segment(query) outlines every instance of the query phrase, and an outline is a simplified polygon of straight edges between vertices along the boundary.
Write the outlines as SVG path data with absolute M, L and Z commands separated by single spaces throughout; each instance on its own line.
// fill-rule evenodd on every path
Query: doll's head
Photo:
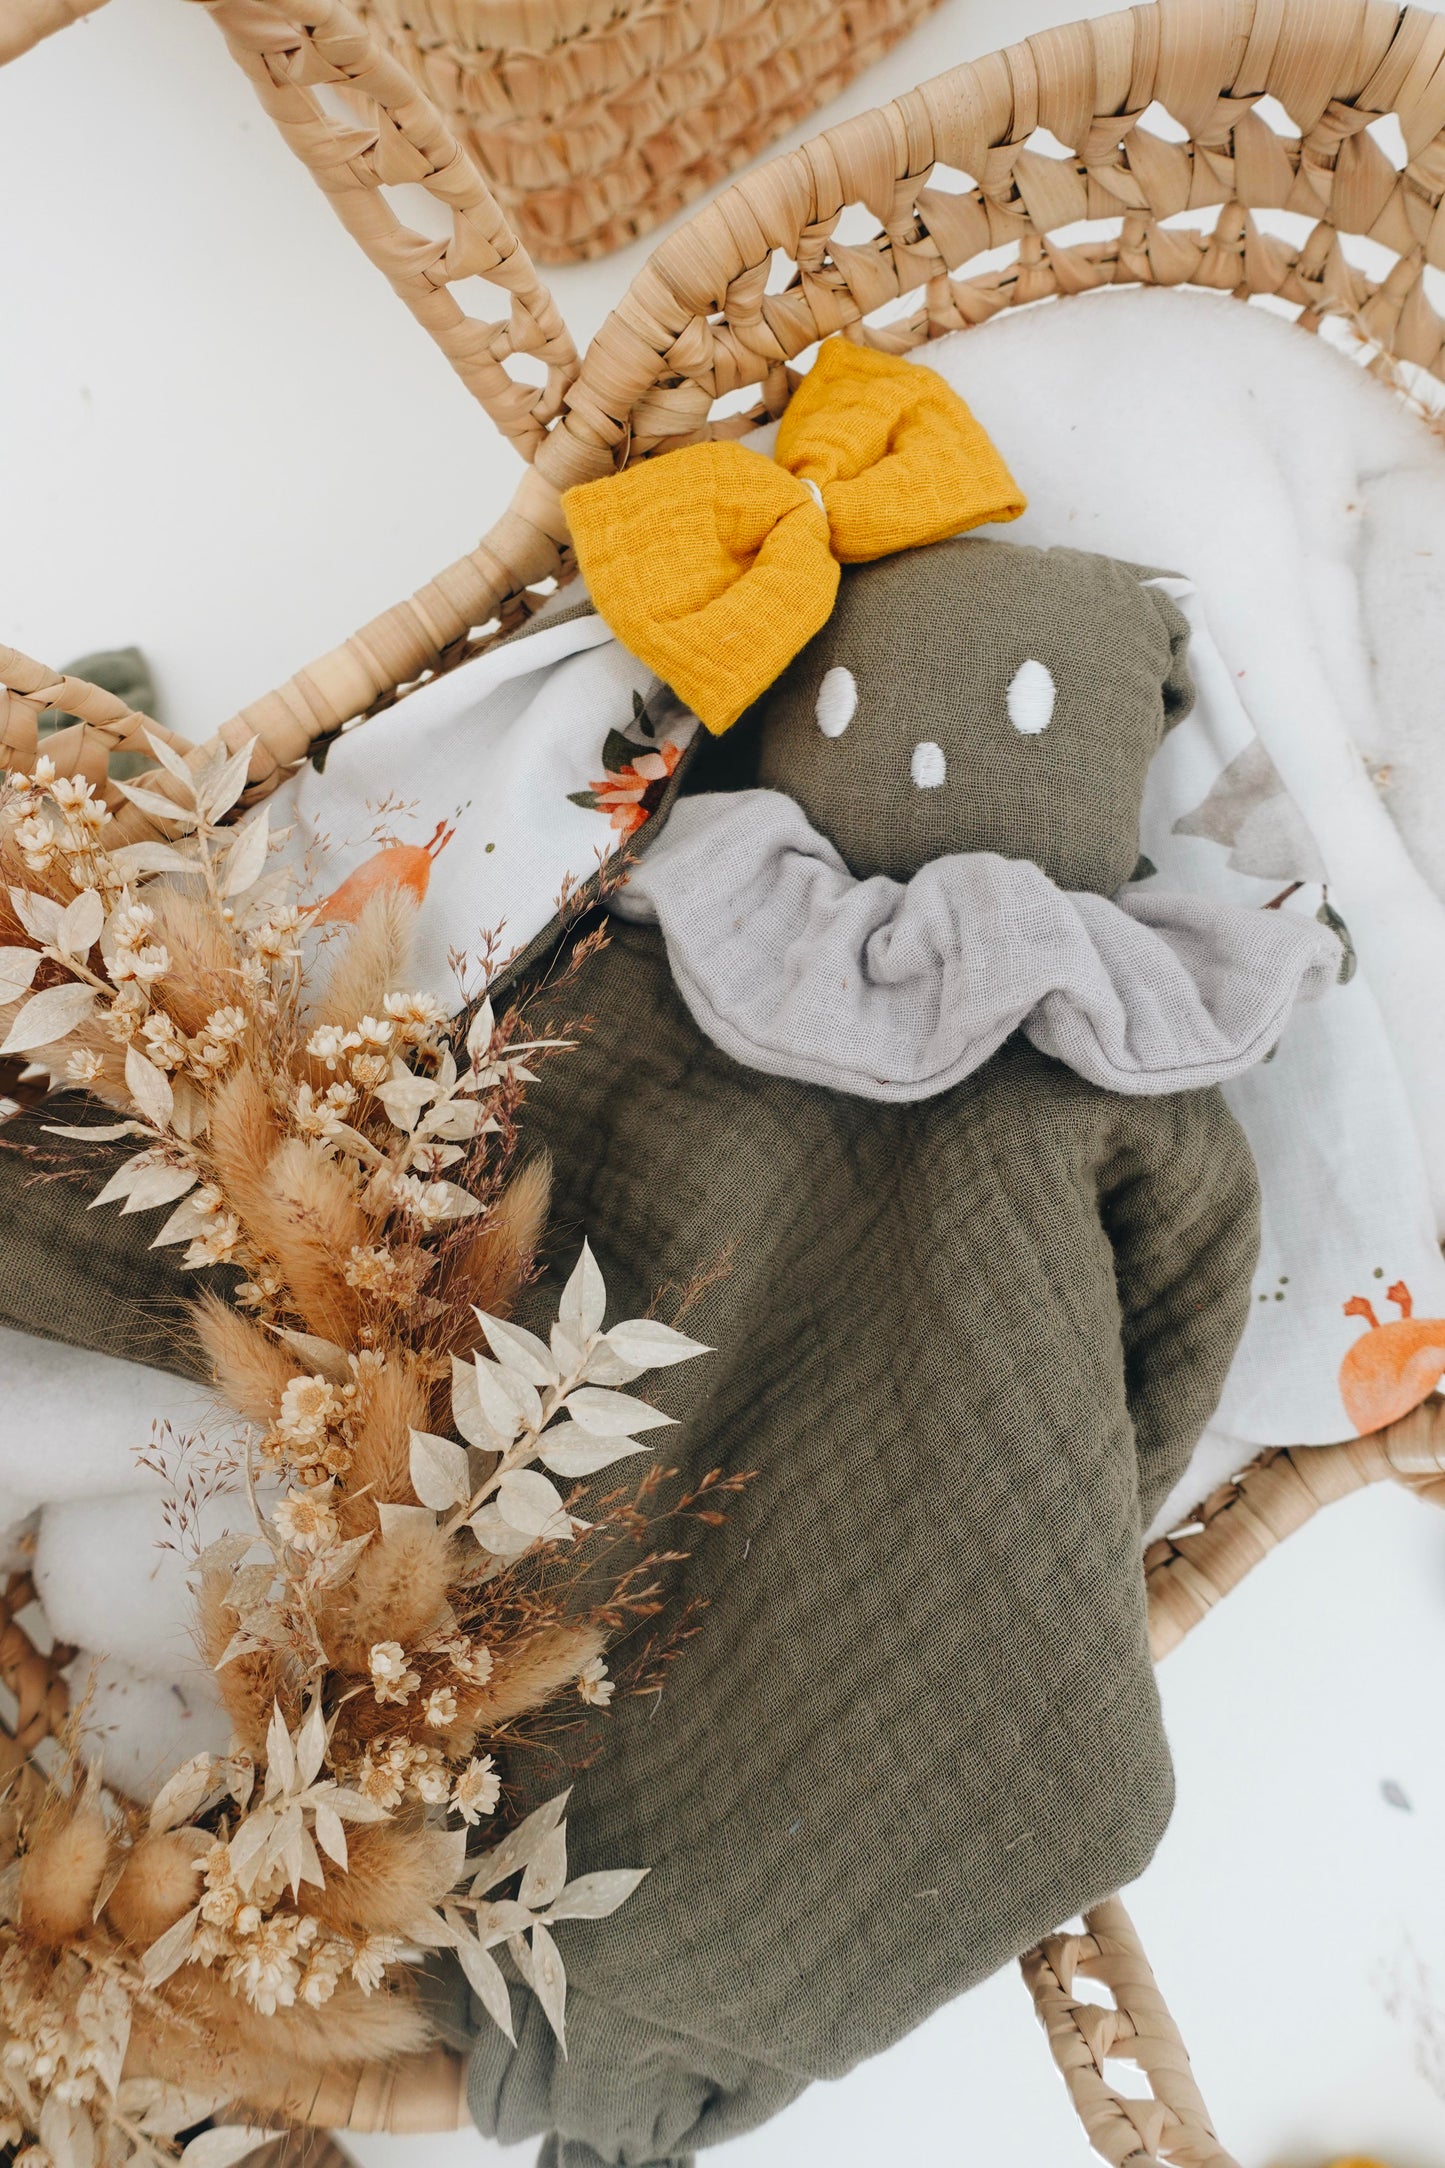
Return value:
M 1111 895 L 1128 881 L 1138 862 L 1140 812 L 1147 770 L 1164 734 L 1192 705 L 1185 618 L 1139 567 L 1081 552 L 969 538 L 948 540 L 845 570 L 832 616 L 754 708 L 761 724 L 759 782 L 794 798 L 859 878 L 881 872 L 905 880 L 933 857 L 985 850 L 1035 863 L 1062 888 Z

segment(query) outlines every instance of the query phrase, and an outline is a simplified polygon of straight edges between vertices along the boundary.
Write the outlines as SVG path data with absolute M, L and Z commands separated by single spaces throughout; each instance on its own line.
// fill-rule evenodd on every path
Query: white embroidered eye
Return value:
M 941 747 L 933 741 L 922 741 L 914 748 L 911 763 L 911 777 L 915 786 L 921 789 L 934 789 L 942 786 L 946 778 L 946 759 Z
M 835 666 L 826 672 L 821 682 L 816 699 L 815 714 L 818 726 L 824 735 L 831 739 L 841 736 L 853 718 L 857 706 L 858 690 L 853 673 L 844 666 Z
M 1052 719 L 1056 694 L 1055 683 L 1047 667 L 1034 658 L 1022 662 L 1009 685 L 1006 697 L 1009 720 L 1021 734 L 1036 735 L 1047 729 Z

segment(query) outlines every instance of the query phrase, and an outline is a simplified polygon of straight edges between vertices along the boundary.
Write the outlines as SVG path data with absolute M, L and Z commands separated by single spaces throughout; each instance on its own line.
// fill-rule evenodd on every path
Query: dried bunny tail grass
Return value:
M 216 1686 L 231 1722 L 237 1745 L 261 1757 L 274 1704 L 281 1696 L 284 1664 L 280 1651 L 259 1650 L 239 1655 L 223 1665 L 221 1660 L 239 1625 L 238 1613 L 225 1601 L 230 1578 L 222 1569 L 203 1567 L 195 1601 L 195 1636 L 202 1655 L 215 1676 Z
M 110 1858 L 110 1836 L 99 1810 L 86 1803 L 62 1823 L 41 1835 L 24 1859 L 19 1878 L 19 1923 L 26 1937 L 52 1948 L 84 1934 L 90 1927 L 94 1900 Z
M 347 1831 L 348 1868 L 342 1873 L 328 1866 L 325 1887 L 303 1884 L 298 1907 L 335 1931 L 349 1935 L 404 1934 L 447 1895 L 455 1880 L 455 1857 L 443 1832 L 397 1822 L 359 1826 Z
M 475 1322 L 471 1314 L 471 1305 L 505 1317 L 529 1272 L 543 1236 L 550 1200 L 552 1176 L 551 1156 L 543 1151 L 529 1160 L 506 1187 L 481 1225 L 466 1236 L 447 1257 L 441 1291 L 444 1298 L 463 1307 L 457 1322 L 455 1344 L 459 1353 L 475 1345 Z
M 348 1533 L 359 1533 L 361 1527 L 375 1526 L 375 1505 L 386 1502 L 414 1503 L 410 1477 L 410 1430 L 428 1428 L 432 1389 L 425 1364 L 400 1349 L 391 1353 L 382 1367 L 363 1371 L 357 1381 L 357 1399 L 349 1427 L 352 1459 L 346 1482 L 347 1497 L 337 1502 Z
M 298 1373 L 298 1364 L 262 1329 L 209 1290 L 197 1304 L 192 1317 L 197 1338 L 212 1363 L 217 1384 L 235 1410 L 256 1423 L 270 1424 L 274 1419 L 287 1383 Z
M 412 1988 L 396 1986 L 366 1994 L 351 1981 L 341 1982 L 328 2002 L 315 2009 L 299 2003 L 266 2016 L 236 1995 L 214 1971 L 188 1964 L 165 1984 L 163 2005 L 137 2006 L 126 2067 L 126 2076 L 159 2077 L 170 2081 L 234 2086 L 249 2108 L 265 2108 L 283 2097 L 290 2085 L 338 2067 L 360 2068 L 418 2052 L 430 2043 L 431 2028 Z
M 199 1032 L 216 1008 L 236 999 L 236 960 L 230 930 L 208 898 L 153 882 L 145 888 L 145 900 L 156 913 L 154 938 L 166 946 L 171 962 L 158 989 L 161 1005 L 189 1036 Z
M 338 1669 L 359 1676 L 367 1675 L 370 1648 L 377 1642 L 396 1640 L 408 1649 L 421 1643 L 448 1617 L 448 1592 L 459 1570 L 458 1546 L 434 1523 L 418 1519 L 375 1539 L 361 1554 L 347 1582 L 318 1602 L 317 1623 L 327 1652 Z
M 608 1636 L 594 1624 L 578 1622 L 543 1628 L 509 1653 L 498 1656 L 494 1672 L 480 1688 L 458 1691 L 459 1716 L 478 1732 L 497 1729 L 541 1708 L 559 1692 L 574 1683 L 587 1664 L 605 1651 Z
M 251 1063 L 242 1061 L 218 1087 L 211 1102 L 207 1147 L 214 1175 L 229 1204 L 247 1226 L 265 1202 L 263 1175 L 284 1134 L 275 1114 L 264 1079 Z
M 417 906 L 410 893 L 392 886 L 373 895 L 364 906 L 353 930 L 340 952 L 310 1021 L 315 1025 L 353 1026 L 363 1015 L 380 1017 L 386 994 L 404 989 L 415 933 Z
M 144 1951 L 196 1903 L 201 1862 L 213 1841 L 209 1833 L 193 1827 L 143 1835 L 130 1851 L 118 1881 L 105 1904 L 106 1918 L 130 1948 Z
M 358 1297 L 345 1281 L 340 1262 L 365 1243 L 370 1229 L 348 1176 L 316 1142 L 290 1137 L 273 1154 L 249 1210 L 240 1215 L 256 1246 L 274 1260 L 290 1302 L 312 1333 L 344 1342 L 354 1336 L 358 1315 Z
M 218 1090 L 212 1108 L 208 1145 L 215 1177 L 253 1247 L 274 1265 L 298 1314 L 313 1332 L 345 1341 L 355 1328 L 358 1303 L 338 1263 L 365 1241 L 370 1228 L 347 1176 L 314 1142 L 284 1136 L 263 1079 L 252 1065 L 243 1062 Z

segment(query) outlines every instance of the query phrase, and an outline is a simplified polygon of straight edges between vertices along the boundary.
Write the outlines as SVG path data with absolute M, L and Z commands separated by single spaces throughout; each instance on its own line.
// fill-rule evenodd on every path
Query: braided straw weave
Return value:
M 1123 283 L 1196 284 L 1235 296 L 1276 295 L 1312 331 L 1329 315 L 1349 318 L 1386 358 L 1444 377 L 1445 327 L 1426 293 L 1425 267 L 1445 267 L 1445 17 L 1385 0 L 1168 0 L 1033 36 L 844 124 L 737 182 L 656 250 L 579 365 L 553 304 L 467 150 L 339 0 L 287 0 L 288 16 L 247 0 L 205 0 L 268 109 L 347 225 L 529 464 L 510 509 L 469 556 L 221 727 L 223 743 L 258 735 L 251 796 L 262 794 L 326 738 L 517 624 L 570 567 L 560 493 L 577 481 L 782 411 L 806 349 L 835 332 L 896 352 L 1015 306 Z M 1229 2168 L 1131 1926 L 1115 1899 L 1023 1960 L 1042 2021 L 1093 2144 L 1117 2168 Z M 1445 1404 L 1437 1398 L 1385 1434 L 1332 1447 L 1268 1453 L 1201 1507 L 1196 1528 L 1152 1547 L 1146 1561 L 1155 1656 L 1166 1652 L 1272 1548 L 1325 1504 L 1386 1477 L 1445 1502 Z M 465 2121 L 461 2065 L 444 2053 L 309 2099 L 256 2105 L 318 2123 L 421 2133 Z M 81 735 L 50 743 L 78 763 L 133 745 L 138 720 L 101 695 L 0 649 L 0 751 L 23 766 L 40 711 L 60 707 L 82 718 Z M 11 1751 L 27 1752 L 64 1717 L 63 1650 L 40 1657 L 15 1620 L 27 1597 L 13 1583 L 0 1608 L 0 1679 L 19 1700 Z M 451 239 L 428 241 L 394 217 L 382 189 L 418 180 L 451 212 Z M 0 59 L 66 19 L 59 0 L 0 0 Z M 475 271 L 511 296 L 505 324 L 465 319 L 449 287 Z M 1107 2083 L 1106 2060 L 1134 2059 L 1150 2082 L 1151 2099 L 1124 2098 Z M 1341 236 L 1366 236 L 1389 250 L 1393 266 L 1377 281 L 1353 262 Z M 1396 115 L 1407 159 L 1397 171 L 1369 124 Z M 317 93 L 340 88 L 365 114 L 365 125 L 337 118 Z M 1261 215 L 1282 210 L 1309 221 L 1302 243 L 1281 237 Z M 1187 133 L 1176 143 L 1142 122 L 1156 99 Z M 872 214 L 872 237 L 842 239 L 839 220 L 851 205 Z M 544 383 L 520 385 L 506 362 L 520 355 L 542 364 Z M 1270 95 L 1298 132 L 1277 134 L 1255 107 Z M 1073 1993 L 1080 1977 L 1110 1988 L 1112 2011 Z
M 1425 265 L 1445 261 L 1445 18 L 1386 0 L 1167 0 L 1041 34 L 948 74 L 747 174 L 658 247 L 592 344 L 507 513 L 470 555 L 235 719 L 271 747 L 278 770 L 419 675 L 515 621 L 538 599 L 528 591 L 569 571 L 561 491 L 614 467 L 781 411 L 795 378 L 788 364 L 833 332 L 899 352 L 1017 305 L 1121 283 L 1197 284 L 1240 297 L 1278 295 L 1310 330 L 1331 314 L 1350 319 L 1389 356 L 1440 376 L 1443 326 L 1425 291 Z M 250 0 L 205 0 L 230 36 L 239 21 L 268 74 L 313 65 L 294 32 L 269 34 Z M 329 189 L 346 149 L 342 124 L 320 119 L 291 142 Z M 1340 236 L 1368 236 L 1393 252 L 1393 268 L 1377 282 L 1351 262 Z M 1382 115 L 1397 114 L 1409 157 L 1398 172 L 1368 127 Z M 410 240 L 365 234 L 366 246 L 394 282 Z M 1140 118 L 1156 98 L 1190 134 L 1187 142 L 1166 141 Z M 1311 224 L 1299 246 L 1260 223 L 1267 211 L 1301 213 Z M 1281 102 L 1302 133 L 1278 135 L 1254 108 L 1266 93 Z M 863 206 L 878 230 L 868 239 L 841 239 L 838 224 L 847 206 Z M 1069 151 L 1065 158 L 1030 143 L 1041 127 Z M 1084 219 L 1108 224 L 1080 239 L 1069 228 Z M 1207 232 L 1170 222 L 1204 211 Z
M 388 50 L 407 65 L 455 127 L 538 258 L 553 263 L 596 257 L 637 237 L 742 165 L 843 88 L 937 3 L 931 0 L 708 0 L 423 0 L 367 0 L 361 9 Z

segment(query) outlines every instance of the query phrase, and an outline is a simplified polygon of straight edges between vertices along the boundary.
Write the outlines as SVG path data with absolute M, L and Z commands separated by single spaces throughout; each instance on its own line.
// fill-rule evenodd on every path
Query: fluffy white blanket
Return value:
M 1075 543 L 1191 575 L 1251 721 L 1319 845 L 1389 1032 L 1404 1091 L 1382 1101 L 1377 1068 L 1367 1086 L 1391 1136 L 1391 1180 L 1407 1183 L 1419 1162 L 1407 1102 L 1426 1155 L 1413 1238 L 1428 1245 L 1429 1204 L 1445 1224 L 1445 1098 L 1445 739 L 1433 717 L 1445 671 L 1445 451 L 1381 384 L 1267 312 L 1199 294 L 1109 294 L 1015 314 L 927 351 L 999 440 L 1032 501 L 1017 539 Z M 216 1421 L 205 1396 L 155 1372 L 0 1333 L 0 1529 L 40 1509 L 37 1570 L 49 1619 L 59 1636 L 105 1654 L 96 1709 L 112 1774 L 124 1784 L 213 1740 L 221 1729 L 205 1678 L 187 1643 L 185 1584 L 176 1553 L 164 1549 L 159 1480 L 135 1463 L 159 1421 L 185 1433 Z M 1251 1450 L 1261 1434 L 1240 1422 L 1206 1440 L 1171 1513 Z M 324 826 L 328 796 L 348 787 L 338 748 L 325 778 L 306 778 L 301 812 Z M 466 672 L 423 696 L 440 719 L 465 719 Z M 1311 1091 L 1307 1048 L 1294 1052 L 1301 1094 Z M 1344 1293 L 1379 1294 L 1391 1262 L 1381 1257 L 1379 1281 Z M 597 825 L 596 842 L 611 840 L 605 814 L 576 815 Z M 1349 1170 L 1320 1165 L 1321 1182 L 1349 1181 Z

